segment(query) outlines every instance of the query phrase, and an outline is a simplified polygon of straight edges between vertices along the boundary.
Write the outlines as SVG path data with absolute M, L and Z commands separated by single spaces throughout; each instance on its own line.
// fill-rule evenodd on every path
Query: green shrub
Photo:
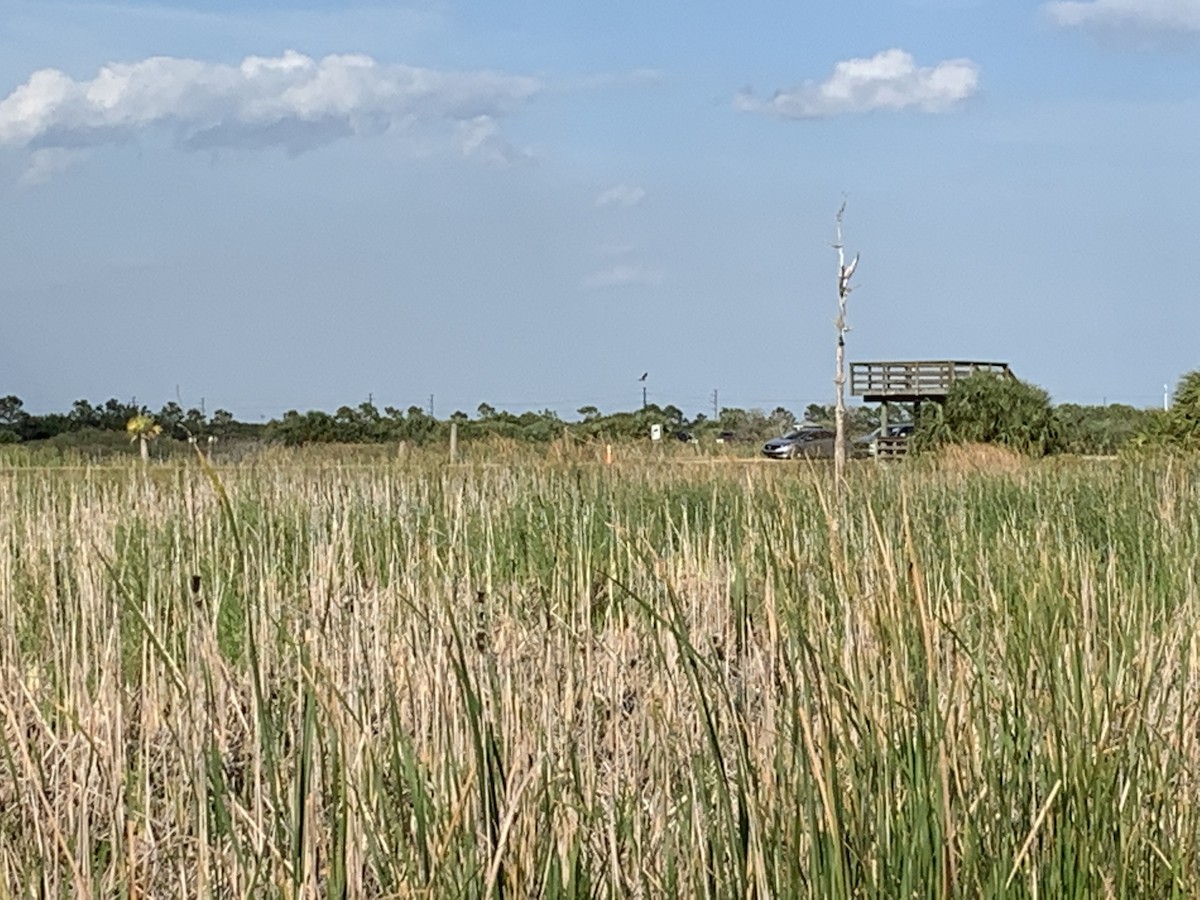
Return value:
M 1175 440 L 1187 446 L 1200 446 L 1200 369 L 1184 375 L 1177 386 L 1168 418 L 1170 433 Z
M 1045 455 L 1060 449 L 1059 430 L 1049 396 L 1044 390 L 1028 383 L 984 372 L 978 372 L 953 384 L 943 406 L 923 407 L 913 441 L 917 449 L 927 449 L 949 443 L 990 443 L 1001 444 L 1034 456 Z
M 1182 449 L 1186 450 L 1200 448 L 1200 369 L 1183 376 L 1176 388 L 1170 410 L 1157 413 L 1149 417 L 1145 425 L 1132 439 L 1131 444 L 1134 448 Z
M 1129 405 L 1113 403 L 1106 406 L 1066 404 L 1055 407 L 1055 415 L 1059 431 L 1061 449 L 1065 452 L 1082 455 L 1113 455 L 1128 447 L 1136 446 L 1141 435 L 1152 429 L 1161 428 L 1165 415 L 1161 409 L 1141 409 Z

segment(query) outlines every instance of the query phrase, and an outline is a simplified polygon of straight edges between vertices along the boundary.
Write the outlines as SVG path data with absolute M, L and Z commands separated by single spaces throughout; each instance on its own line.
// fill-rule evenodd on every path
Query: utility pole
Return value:
M 647 399 L 647 387 L 643 384 L 642 391 L 642 409 L 645 410 L 648 404 Z
M 835 321 L 837 337 L 835 386 L 836 390 L 835 417 L 835 445 L 834 450 L 835 478 L 840 491 L 845 467 L 845 363 L 844 336 L 849 329 L 846 323 L 846 308 L 848 296 L 854 290 L 849 283 L 859 262 L 858 253 L 850 263 L 846 265 L 842 231 L 842 223 L 846 205 L 844 201 L 836 214 L 836 241 L 834 245 L 838 255 L 838 315 Z
M 718 391 L 715 387 L 712 392 L 712 397 L 713 419 L 714 422 L 719 420 L 719 396 Z
M 435 395 L 431 393 L 429 397 L 429 414 L 430 418 L 435 418 L 434 396 Z

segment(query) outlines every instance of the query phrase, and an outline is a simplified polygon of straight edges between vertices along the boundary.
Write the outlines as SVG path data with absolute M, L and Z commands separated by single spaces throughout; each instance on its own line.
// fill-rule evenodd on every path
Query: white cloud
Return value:
M 18 181 L 21 186 L 29 187 L 42 184 L 81 161 L 86 155 L 85 151 L 54 147 L 46 147 L 34 151 L 30 156 L 29 165 Z
M 778 91 L 770 100 L 761 99 L 748 92 L 740 94 L 734 104 L 740 110 L 761 112 L 787 119 L 809 119 L 880 110 L 915 109 L 928 114 L 947 111 L 975 94 L 979 83 L 979 66 L 969 59 L 947 60 L 930 67 L 918 67 L 910 53 L 892 48 L 869 58 L 850 59 L 837 63 L 831 76 L 821 83 L 809 81 L 789 90 Z
M 1200 31 L 1200 0 L 1087 0 L 1060 0 L 1044 4 L 1043 9 L 1053 22 L 1065 27 L 1108 29 L 1126 29 L 1145 31 L 1170 31 L 1175 30 Z
M 455 139 L 464 157 L 502 166 L 533 158 L 532 152 L 526 149 L 519 150 L 511 145 L 503 136 L 499 123 L 495 117 L 488 115 L 480 115 L 469 121 L 457 123 L 455 127 Z
M 236 66 L 172 57 L 152 57 L 135 63 L 113 63 L 102 68 L 92 80 L 76 80 L 56 69 L 39 70 L 0 102 L 0 146 L 76 150 L 129 140 L 162 128 L 186 149 L 279 147 L 296 154 L 344 137 L 397 133 L 415 141 L 446 140 L 466 155 L 494 158 L 504 149 L 497 121 L 523 107 L 542 87 L 534 78 L 487 71 L 444 71 L 381 63 L 363 55 L 331 55 L 318 60 L 289 50 L 277 58 L 248 57 Z
M 620 184 L 601 192 L 597 197 L 595 203 L 596 207 L 613 207 L 628 208 L 636 206 L 645 198 L 646 192 L 642 187 Z
M 657 285 L 663 282 L 664 276 L 663 271 L 638 264 L 621 264 L 596 272 L 583 281 L 583 287 L 594 289 L 638 285 Z

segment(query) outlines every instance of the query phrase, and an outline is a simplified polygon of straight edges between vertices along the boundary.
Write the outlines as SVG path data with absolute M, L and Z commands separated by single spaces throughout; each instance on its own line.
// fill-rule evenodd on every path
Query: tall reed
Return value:
M 284 457 L 204 471 L 197 465 L 9 469 L 0 479 L 0 896 L 230 896 L 1185 897 L 1200 894 L 1200 652 L 1195 561 L 1200 555 L 1200 467 L 1177 461 L 855 467 L 840 499 L 821 466 L 655 458 L 598 465 L 587 450 L 505 466 L 487 458 L 452 467 L 421 455 L 344 467 L 331 456 Z

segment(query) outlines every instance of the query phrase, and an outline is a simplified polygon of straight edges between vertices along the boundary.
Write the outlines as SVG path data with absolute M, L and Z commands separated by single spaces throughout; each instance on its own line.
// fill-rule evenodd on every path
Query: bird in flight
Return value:
M 646 381 L 648 377 L 648 371 L 641 376 L 638 380 L 642 382 Z

